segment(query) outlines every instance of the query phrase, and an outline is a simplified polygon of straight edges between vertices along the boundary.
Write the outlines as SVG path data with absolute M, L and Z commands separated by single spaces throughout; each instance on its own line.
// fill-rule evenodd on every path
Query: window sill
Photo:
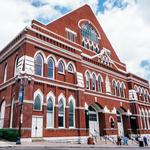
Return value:
M 58 72 L 59 74 L 64 75 L 66 74 L 63 72 Z

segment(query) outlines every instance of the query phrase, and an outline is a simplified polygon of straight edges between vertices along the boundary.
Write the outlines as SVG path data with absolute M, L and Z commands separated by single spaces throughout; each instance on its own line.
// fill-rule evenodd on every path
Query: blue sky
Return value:
M 150 4 L 150 0 L 76 0 L 72 2 L 71 0 L 19 0 L 1 0 L 0 13 L 1 22 L 0 25 L 0 50 L 10 41 L 26 26 L 30 26 L 32 19 L 36 19 L 43 23 L 47 23 L 81 6 L 88 3 L 93 10 L 103 29 L 119 57 L 123 62 L 127 64 L 127 68 L 129 72 L 132 72 L 150 81 L 150 41 L 149 43 L 150 35 L 150 10 L 149 8 Z

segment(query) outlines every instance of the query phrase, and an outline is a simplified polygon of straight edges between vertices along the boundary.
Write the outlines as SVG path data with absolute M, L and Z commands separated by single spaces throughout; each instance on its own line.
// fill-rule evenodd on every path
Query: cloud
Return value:
M 149 71 L 150 73 L 150 71 L 140 65 L 143 60 L 150 60 L 150 41 L 149 43 L 150 35 L 150 24 L 149 19 L 150 9 L 146 6 L 150 6 L 150 1 L 144 0 L 136 0 L 138 1 L 130 0 L 125 0 L 121 1 L 124 2 L 118 6 L 114 4 L 116 0 L 106 0 L 105 4 L 104 4 L 106 8 L 103 14 L 100 12 L 97 14 L 99 21 L 107 35 L 112 44 L 112 45 L 122 61 L 126 63 L 128 71 L 129 71 L 150 80 Z
M 150 41 L 149 43 L 150 35 L 150 10 L 149 8 L 150 4 L 150 0 L 77 0 L 73 2 L 73 5 L 71 0 L 11 0 L 1 0 L 0 19 L 1 17 L 0 32 L 0 50 L 18 34 L 25 26 L 29 26 L 32 19 L 36 19 L 44 23 L 47 23 L 54 19 L 59 17 L 65 13 L 69 11 L 77 8 L 86 3 L 89 4 L 95 13 L 98 19 L 110 41 L 115 50 L 123 62 L 127 64 L 128 71 L 132 72 L 150 80 L 149 70 L 145 67 L 141 65 L 144 60 L 150 60 Z M 98 10 L 101 9 L 102 11 Z

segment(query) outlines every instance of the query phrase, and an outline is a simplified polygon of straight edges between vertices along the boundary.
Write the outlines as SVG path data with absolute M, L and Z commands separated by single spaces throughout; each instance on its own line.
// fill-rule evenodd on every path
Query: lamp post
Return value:
M 30 82 L 31 81 L 31 77 L 29 76 L 30 77 L 26 77 L 22 75 L 18 76 L 17 75 L 17 80 L 20 84 L 19 93 L 18 97 L 19 103 L 19 121 L 18 136 L 16 142 L 16 144 L 21 144 L 21 129 L 23 121 L 23 106 L 24 98 L 25 88 L 29 81 Z

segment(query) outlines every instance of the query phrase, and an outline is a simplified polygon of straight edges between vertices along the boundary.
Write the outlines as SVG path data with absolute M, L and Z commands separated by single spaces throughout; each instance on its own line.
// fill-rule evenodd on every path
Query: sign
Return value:
M 20 87 L 18 99 L 20 101 L 18 102 L 22 104 L 23 103 L 24 95 L 24 86 L 22 84 Z

